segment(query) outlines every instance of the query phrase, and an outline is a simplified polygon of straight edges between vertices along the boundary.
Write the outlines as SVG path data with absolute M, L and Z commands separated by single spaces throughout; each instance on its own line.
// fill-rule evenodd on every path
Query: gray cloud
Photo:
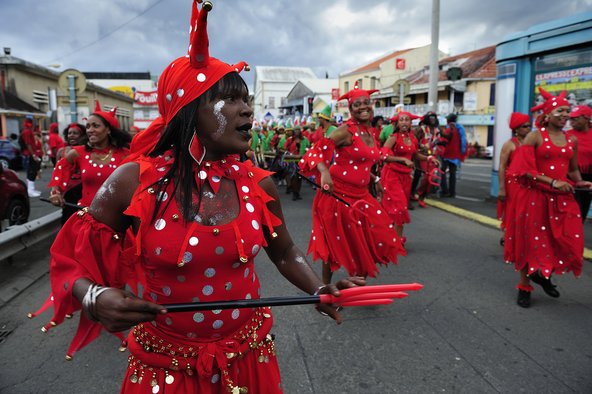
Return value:
M 245 60 L 253 65 L 310 66 L 320 77 L 327 71 L 331 78 L 394 50 L 430 44 L 431 0 L 406 1 L 396 0 L 371 1 L 353 0 L 326 1 L 320 0 L 214 0 L 214 10 L 209 17 L 210 51 L 212 55 L 230 63 Z M 0 45 L 12 48 L 14 55 L 39 64 L 61 63 L 64 68 L 73 67 L 85 71 L 149 71 L 157 75 L 174 58 L 184 55 L 187 48 L 190 11 L 189 0 L 136 0 L 132 2 L 124 0 L 54 0 L 47 2 L 32 0 L 3 0 L 0 5 L 3 22 L 0 26 Z M 554 19 L 592 10 L 592 0 L 572 0 L 568 2 L 552 0 L 490 0 L 476 1 L 442 0 L 441 4 L 440 49 L 453 55 L 497 43 L 506 35 Z M 130 20 L 154 4 L 155 6 L 137 18 Z M 245 75 L 248 82 L 252 81 L 252 73 Z

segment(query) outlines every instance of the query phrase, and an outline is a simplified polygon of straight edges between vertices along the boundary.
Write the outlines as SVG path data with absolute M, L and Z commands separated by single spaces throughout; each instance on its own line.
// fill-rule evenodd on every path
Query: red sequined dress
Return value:
M 384 190 L 384 195 L 382 201 L 382 205 L 393 222 L 397 225 L 402 225 L 410 222 L 410 217 L 408 211 L 408 205 L 411 192 L 412 180 L 412 169 L 399 162 L 385 162 L 381 174 L 381 179 Z M 403 157 L 413 162 L 413 156 L 418 149 L 418 145 L 416 137 L 409 133 L 408 135 L 410 143 L 406 145 L 403 133 L 396 133 L 396 141 L 394 145 L 391 149 L 384 147 L 380 150 L 383 157 L 392 156 Z
M 568 181 L 567 176 L 570 160 L 574 153 L 574 143 L 568 138 L 565 146 L 554 145 L 546 131 L 542 130 L 541 134 L 543 141 L 540 146 L 522 145 L 516 151 L 508 172 L 512 176 L 520 177 L 520 186 L 516 189 L 514 201 L 511 205 L 513 210 L 506 223 L 504 250 L 504 258 L 507 262 L 514 263 L 517 270 L 528 269 L 528 275 L 539 269 L 545 277 L 566 272 L 573 272 L 576 277 L 581 274 L 583 258 L 583 227 L 578 206 L 572 193 L 563 193 L 545 184 L 538 183 L 533 180 L 528 181 L 525 174 L 535 177 L 542 174 L 561 181 Z
M 372 166 L 379 161 L 380 155 L 377 140 L 371 148 L 363 142 L 360 133 L 364 127 L 351 120 L 346 123 L 352 138 L 352 145 L 336 148 L 332 139 L 323 138 L 310 148 L 300 162 L 301 172 L 308 176 L 314 176 L 320 180 L 320 175 L 315 166 L 322 160 L 329 169 L 334 186 L 334 193 L 350 204 L 349 206 L 320 190 L 315 195 L 312 211 L 312 228 L 308 251 L 315 260 L 319 259 L 330 264 L 331 270 L 336 271 L 342 266 L 351 275 L 359 275 L 375 277 L 378 272 L 376 264 L 397 263 L 397 255 L 404 255 L 405 251 L 395 231 L 390 219 L 380 204 L 369 192 L 370 172 Z
M 521 144 L 517 137 L 513 137 L 509 140 L 515 145 L 515 149 L 511 151 L 508 157 L 506 165 L 505 178 L 505 183 L 506 195 L 505 200 L 503 203 L 503 207 L 498 215 L 501 220 L 501 228 L 504 229 L 506 228 L 506 223 L 508 219 L 508 214 L 512 214 L 516 211 L 512 206 L 517 188 L 519 188 L 519 178 L 510 175 L 508 170 L 516 153 L 517 149 L 521 146 Z
M 57 162 L 53 172 L 49 187 L 57 186 L 63 192 L 67 190 L 72 175 L 77 171 L 80 175 L 82 186 L 82 197 L 78 203 L 83 206 L 89 206 L 101 186 L 104 182 L 115 170 L 129 153 L 129 150 L 125 148 L 111 148 L 98 152 L 97 150 L 89 151 L 83 146 L 75 146 L 71 148 L 78 153 L 78 156 L 72 164 L 65 157 Z M 102 155 L 111 155 L 109 161 L 105 163 L 93 161 L 91 153 Z
M 218 193 L 223 177 L 233 181 L 240 203 L 239 215 L 228 223 L 210 226 L 200 224 L 198 215 L 193 221 L 185 222 L 173 193 L 174 183 L 162 179 L 172 164 L 171 156 L 161 156 L 154 158 L 140 157 L 140 183 L 125 214 L 139 218 L 140 224 L 132 250 L 123 250 L 122 236 L 83 212 L 68 221 L 52 247 L 51 278 L 56 307 L 53 322 L 60 324 L 66 312 L 80 307 L 70 292 L 73 283 L 80 277 L 87 277 L 97 283 L 117 287 L 127 284 L 136 289 L 139 282 L 143 287 L 142 298 L 161 304 L 260 298 L 260 284 L 254 268 L 254 258 L 265 245 L 264 229 L 274 236 L 274 227 L 282 223 L 267 208 L 266 203 L 272 199 L 259 187 L 259 182 L 271 174 L 230 156 L 218 162 L 207 162 L 195 170 L 197 184 L 209 183 L 213 193 Z M 246 387 L 250 393 L 281 393 L 280 378 L 273 343 L 269 334 L 273 320 L 269 308 L 255 308 L 172 313 L 158 316 L 155 321 L 138 325 L 129 334 L 129 365 L 121 393 L 193 392 L 206 393 L 226 392 Z M 70 355 L 100 334 L 101 327 L 81 316 L 79 329 L 69 349 Z M 158 215 L 153 218 L 157 198 L 161 203 Z

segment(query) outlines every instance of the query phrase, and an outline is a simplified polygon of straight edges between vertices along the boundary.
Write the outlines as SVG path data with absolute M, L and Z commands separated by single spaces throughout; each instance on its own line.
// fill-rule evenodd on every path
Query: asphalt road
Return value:
M 592 274 L 587 261 L 582 278 L 578 280 L 569 275 L 555 279 L 562 298 L 550 299 L 537 287 L 531 309 L 522 309 L 515 304 L 518 276 L 513 267 L 503 264 L 499 230 L 430 207 L 412 211 L 412 223 L 406 227 L 408 256 L 400 258 L 398 265 L 382 268 L 378 278 L 369 280 L 369 284 L 421 282 L 425 289 L 386 307 L 348 308 L 344 313 L 345 322 L 340 327 L 308 306 L 274 308 L 276 343 L 285 393 L 319 393 L 588 393 L 592 392 L 592 342 L 589 337 L 592 324 Z M 126 354 L 117 352 L 118 341 L 107 334 L 77 354 L 73 362 L 64 361 L 64 355 L 75 328 L 74 321 L 44 334 L 38 329 L 50 319 L 50 312 L 31 321 L 25 314 L 40 305 L 48 291 L 47 244 L 16 256 L 10 269 L 2 267 L 0 277 L 12 279 L 0 283 L 0 298 L 34 275 L 41 277 L 0 308 L 0 393 L 117 393 L 126 363 Z M 305 251 L 310 233 L 310 208 L 313 192 L 305 186 L 301 202 L 283 201 L 286 220 L 296 243 Z M 261 254 L 256 261 L 264 296 L 295 295 L 301 293 L 281 277 L 265 255 Z M 320 272 L 319 263 L 313 263 L 314 270 Z M 468 177 L 467 165 L 462 175 Z M 335 279 L 345 276 L 340 271 Z

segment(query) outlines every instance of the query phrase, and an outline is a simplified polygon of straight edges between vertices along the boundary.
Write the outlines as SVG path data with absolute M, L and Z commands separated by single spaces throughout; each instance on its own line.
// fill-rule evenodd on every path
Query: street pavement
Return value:
M 312 306 L 274 307 L 276 346 L 285 393 L 517 393 L 592 393 L 592 342 L 590 338 L 592 296 L 590 262 L 585 262 L 584 274 L 577 280 L 571 275 L 555 278 L 561 298 L 548 298 L 538 286 L 534 291 L 530 310 L 516 306 L 517 274 L 512 267 L 503 263 L 499 229 L 431 206 L 425 209 L 417 208 L 411 212 L 412 222 L 405 228 L 408 255 L 399 259 L 398 265 L 381 268 L 378 278 L 368 280 L 370 284 L 420 282 L 424 288 L 389 306 L 357 308 L 345 308 L 343 324 L 339 326 L 316 312 Z M 0 308 L 0 393 L 118 393 L 128 355 L 117 351 L 118 341 L 108 333 L 78 353 L 73 361 L 64 361 L 64 355 L 75 328 L 75 320 L 44 334 L 38 329 L 52 317 L 49 312 L 33 320 L 26 319 L 26 314 L 41 304 L 49 290 L 47 270 L 48 242 L 15 256 L 11 265 L 2 264 L 0 270 L 0 298 L 5 292 L 13 295 Z M 283 202 L 286 222 L 297 245 L 306 250 L 311 226 L 310 209 L 314 191 L 304 186 L 302 201 L 293 202 L 287 197 Z M 283 279 L 263 252 L 255 261 L 264 297 L 302 294 Z M 465 209 L 467 202 L 495 206 L 494 202 L 457 199 L 432 200 Z M 462 186 L 471 166 L 467 163 L 457 195 L 473 198 Z M 313 269 L 320 274 L 320 263 L 312 262 Z M 335 276 L 335 280 L 346 276 L 341 270 Z

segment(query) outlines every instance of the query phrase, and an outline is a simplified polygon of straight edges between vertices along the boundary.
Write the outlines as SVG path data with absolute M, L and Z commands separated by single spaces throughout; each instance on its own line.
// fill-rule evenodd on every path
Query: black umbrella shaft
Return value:
M 73 208 L 80 210 L 84 208 L 83 206 L 67 202 L 64 202 L 63 205 L 68 207 Z M 42 197 L 41 199 L 40 197 L 40 201 L 51 203 L 52 203 L 50 200 Z
M 163 305 L 167 310 L 169 312 L 182 312 L 206 310 L 231 309 L 252 308 L 268 306 L 284 306 L 308 304 L 316 304 L 320 303 L 320 296 L 296 296 L 294 297 L 280 297 L 257 299 L 252 299 L 212 302 L 185 303 L 173 304 L 167 304 Z
M 298 172 L 296 172 L 297 175 L 314 186 L 318 188 L 322 191 L 326 193 L 320 185 L 313 181 L 309 179 L 309 178 Z M 347 206 L 349 207 L 350 205 L 349 203 L 334 193 L 327 193 L 330 195 Z

